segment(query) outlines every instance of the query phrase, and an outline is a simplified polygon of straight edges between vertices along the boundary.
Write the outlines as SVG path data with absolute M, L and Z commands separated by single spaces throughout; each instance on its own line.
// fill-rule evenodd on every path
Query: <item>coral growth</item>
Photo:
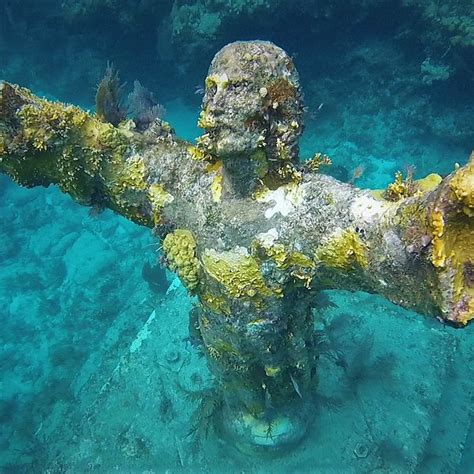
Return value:
M 143 131 L 147 129 L 155 120 L 160 119 L 164 116 L 165 110 L 163 106 L 159 104 L 155 98 L 154 94 L 140 84 L 140 83 L 137 79 L 134 83 L 134 90 L 130 93 L 128 98 L 129 108 L 132 118 L 138 130 Z
M 470 161 L 463 169 L 459 170 L 450 182 L 450 186 L 456 197 L 463 205 L 463 210 L 467 216 L 473 217 L 474 213 L 474 154 L 470 157 Z
M 189 391 L 178 385 L 179 390 L 184 393 L 184 398 L 189 402 L 197 405 L 191 416 L 190 423 L 190 427 L 185 437 L 190 437 L 192 441 L 192 448 L 193 454 L 197 454 L 197 451 L 201 449 L 203 443 L 214 430 L 217 416 L 219 415 L 222 409 L 223 403 L 222 393 L 214 388 L 209 388 L 194 392 Z
M 162 211 L 165 205 L 174 201 L 174 197 L 165 190 L 162 185 L 158 184 L 151 184 L 148 189 L 148 195 L 151 205 L 153 212 L 154 222 L 156 226 L 162 222 Z
M 472 244 L 473 161 L 441 182 L 433 177 L 424 184 L 432 192 L 420 193 L 410 173 L 405 180 L 400 173 L 384 195 L 388 201 L 377 201 L 366 192 L 313 171 L 330 160 L 318 153 L 304 169 L 296 168 L 303 110 L 297 74 L 287 54 L 269 42 L 237 42 L 222 49 L 213 62 L 207 83 L 201 124 L 207 131 L 197 148 L 170 136 L 160 140 L 148 130 L 138 133 L 130 121 L 116 126 L 67 106 L 35 98 L 29 92 L 7 85 L 3 86 L 0 104 L 2 149 L 0 168 L 28 185 L 57 183 L 76 198 L 93 205 L 98 201 L 134 221 L 153 226 L 162 237 L 165 259 L 170 269 L 176 272 L 189 291 L 199 296 L 197 323 L 192 321 L 214 374 L 219 376 L 232 427 L 233 418 L 242 415 L 244 429 L 266 430 L 265 445 L 277 448 L 279 441 L 273 441 L 277 423 L 271 428 L 270 421 L 281 419 L 292 437 L 301 435 L 304 430 L 300 414 L 280 416 L 277 411 L 305 398 L 311 390 L 317 352 L 310 311 L 313 300 L 312 286 L 357 289 L 379 292 L 396 303 L 442 315 L 462 325 L 472 318 L 474 269 Z M 363 352 L 353 359 L 353 372 L 345 359 L 337 360 L 352 384 L 362 380 Z M 119 111 L 119 78 L 109 71 L 109 85 L 102 88 L 116 91 L 100 107 Z M 263 199 L 252 199 L 252 184 L 273 187 Z M 417 250 L 420 264 L 409 258 L 408 242 L 424 242 Z M 149 107 L 153 100 L 137 86 L 137 93 Z M 389 364 L 379 360 L 372 368 L 388 372 Z M 259 113 L 263 121 L 248 125 Z M 205 140 L 209 145 L 201 155 L 201 146 Z M 147 120 L 136 121 L 147 129 Z M 97 107 L 102 119 L 109 120 Z M 370 340 L 364 350 L 370 353 Z M 293 182 L 280 185 L 287 178 Z
M 442 212 L 436 208 L 432 213 L 431 218 L 432 236 L 433 234 L 432 245 L 432 262 L 435 267 L 444 267 L 445 265 L 446 257 L 445 246 L 443 238 L 445 231 L 445 224 Z
M 0 110 L 4 113 L 12 108 L 18 111 L 9 116 L 9 128 L 0 131 L 1 140 L 6 158 L 0 157 L 1 168 L 18 182 L 27 186 L 57 184 L 63 192 L 70 194 L 77 202 L 100 207 L 107 205 L 138 223 L 152 226 L 153 220 L 145 206 L 149 200 L 142 159 L 136 156 L 129 156 L 131 135 L 128 130 L 114 127 L 108 123 L 104 123 L 76 107 L 33 97 L 28 90 L 4 84 L 0 88 Z M 35 156 L 28 166 L 24 166 L 24 157 Z M 9 136 L 13 132 L 17 133 L 16 137 Z
M 171 270 L 177 272 L 183 283 L 191 292 L 196 288 L 199 282 L 199 263 L 196 257 L 196 243 L 192 233 L 190 231 L 182 229 L 178 229 L 166 236 L 163 242 L 163 248 Z
M 120 83 L 120 79 L 117 70 L 115 70 L 112 64 L 107 64 L 106 71 L 97 88 L 95 100 L 97 115 L 101 121 L 110 123 L 115 126 L 116 126 L 126 118 L 126 109 L 123 105 L 122 100 L 122 94 L 124 85 Z
M 332 161 L 328 155 L 318 152 L 313 155 L 310 159 L 304 162 L 304 168 L 311 172 L 319 172 L 321 167 L 326 166 L 330 166 L 332 163 Z
M 62 0 L 58 9 L 66 19 L 72 22 L 88 20 L 93 23 L 97 21 L 97 16 L 103 16 L 109 21 L 114 21 L 128 28 L 137 28 L 138 24 L 148 18 L 155 18 L 162 9 L 167 9 L 168 5 L 168 0 L 142 0 L 139 2 L 132 0 Z
M 431 261 L 438 271 L 440 282 L 439 304 L 444 313 L 449 313 L 452 321 L 463 326 L 474 317 L 474 295 L 473 274 L 474 248 L 472 244 L 474 236 L 474 224 L 473 220 L 474 212 L 474 152 L 468 164 L 456 172 L 449 182 L 450 193 L 447 200 L 440 200 L 429 215 L 429 220 L 432 238 L 431 255 Z
M 384 193 L 384 198 L 390 201 L 398 201 L 401 199 L 412 196 L 415 194 L 418 189 L 417 183 L 413 180 L 413 171 L 410 167 L 407 172 L 406 178 L 403 178 L 403 174 L 399 171 L 395 174 L 395 181 L 388 186 Z
M 337 232 L 331 236 L 328 242 L 317 251 L 316 256 L 317 260 L 327 266 L 345 271 L 360 268 L 366 268 L 368 264 L 367 255 L 367 249 L 360 237 L 354 230 L 348 229 L 341 232 Z
M 287 270 L 291 266 L 307 268 L 314 268 L 315 265 L 312 259 L 300 252 L 293 252 L 286 250 L 283 244 L 276 243 L 268 244 L 265 241 L 259 240 L 255 242 L 254 247 L 255 251 L 260 254 L 261 258 L 273 260 L 279 269 Z
M 257 260 L 248 254 L 245 249 L 239 248 L 226 252 L 217 252 L 213 249 L 207 250 L 202 259 L 204 271 L 213 279 L 220 284 L 227 294 L 232 298 L 259 299 L 272 294 L 271 289 L 267 287 Z

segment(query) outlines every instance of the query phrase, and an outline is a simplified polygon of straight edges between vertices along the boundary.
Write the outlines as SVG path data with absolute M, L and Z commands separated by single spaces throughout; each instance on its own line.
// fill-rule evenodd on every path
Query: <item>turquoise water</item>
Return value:
M 77 204 L 54 188 L 22 189 L 5 176 L 0 177 L 0 472 L 260 472 L 415 472 L 474 473 L 474 326 L 456 330 L 425 316 L 406 311 L 373 294 L 326 291 L 314 326 L 330 349 L 317 360 L 318 385 L 311 412 L 312 424 L 303 442 L 292 451 L 275 456 L 243 453 L 212 434 L 197 441 L 189 434 L 197 404 L 190 395 L 212 387 L 212 378 L 202 354 L 190 341 L 187 316 L 194 302 L 172 273 L 159 269 L 160 244 L 148 229 L 141 228 L 108 211 L 98 214 Z M 203 83 L 212 55 L 229 41 L 255 38 L 272 40 L 288 51 L 298 68 L 308 110 L 301 148 L 302 158 L 320 150 L 333 158 L 328 173 L 360 187 L 382 188 L 392 181 L 395 171 L 414 165 L 417 178 L 432 172 L 448 175 L 457 163 L 465 163 L 474 145 L 473 10 L 468 2 L 399 2 L 185 1 L 69 1 L 19 2 L 0 0 L 0 79 L 25 85 L 39 95 L 70 102 L 92 111 L 94 89 L 110 59 L 130 88 L 136 78 L 152 90 L 167 110 L 165 117 L 181 137 L 191 140 L 201 133 L 196 125 L 201 98 L 194 90 Z M 332 354 L 343 354 L 344 366 Z

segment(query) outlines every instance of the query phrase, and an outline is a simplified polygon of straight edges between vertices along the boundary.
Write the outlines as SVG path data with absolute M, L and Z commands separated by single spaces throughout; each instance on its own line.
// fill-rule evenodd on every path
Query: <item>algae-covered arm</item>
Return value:
M 186 203 L 192 199 L 185 194 L 196 180 L 196 175 L 202 176 L 202 164 L 190 158 L 190 145 L 176 137 L 167 123 L 157 120 L 145 133 L 138 133 L 128 121 L 116 127 L 75 106 L 41 99 L 24 88 L 6 83 L 0 83 L 0 171 L 10 176 L 17 182 L 26 187 L 55 185 L 81 204 L 111 209 L 136 223 L 150 227 L 167 225 L 166 211 L 168 207 L 172 215 L 179 214 L 181 204 L 187 209 Z M 188 213 L 183 208 L 181 214 Z
M 383 295 L 396 304 L 427 314 L 437 315 L 456 325 L 463 325 L 474 318 L 474 153 L 467 163 L 442 180 L 437 174 L 413 183 L 412 196 L 399 199 L 395 202 L 383 198 L 381 193 L 360 190 L 323 175 L 306 176 L 300 187 L 300 202 L 288 219 L 282 233 L 305 253 L 314 257 L 315 263 L 311 284 L 314 288 L 335 288 L 360 289 Z M 402 195 L 404 183 L 399 180 L 392 187 L 399 186 Z

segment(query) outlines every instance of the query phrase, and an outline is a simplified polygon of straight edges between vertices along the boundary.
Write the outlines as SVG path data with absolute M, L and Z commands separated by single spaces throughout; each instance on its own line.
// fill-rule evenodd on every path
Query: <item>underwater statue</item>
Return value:
M 462 327 L 474 318 L 474 153 L 465 166 L 457 166 L 453 173 L 442 179 L 437 174 L 409 184 L 399 177 L 385 193 L 359 189 L 318 172 L 328 158 L 318 153 L 311 160 L 300 163 L 298 141 L 303 129 L 303 104 L 297 72 L 290 56 L 270 42 L 253 41 L 228 44 L 214 57 L 208 73 L 199 125 L 204 132 L 194 145 L 178 138 L 167 123 L 157 118 L 138 125 L 129 119 L 112 126 L 105 113 L 90 114 L 74 106 L 41 99 L 22 87 L 6 83 L 0 84 L 0 170 L 25 187 L 56 185 L 80 204 L 111 209 L 138 224 L 148 226 L 161 240 L 166 263 L 198 301 L 191 315 L 190 329 L 201 343 L 223 400 L 219 426 L 222 435 L 243 449 L 272 450 L 291 446 L 302 438 L 311 416 L 311 395 L 318 380 L 314 369 L 318 351 L 312 311 L 321 289 L 361 290 L 380 294 L 399 305 Z M 118 104 L 107 104 L 117 118 Z

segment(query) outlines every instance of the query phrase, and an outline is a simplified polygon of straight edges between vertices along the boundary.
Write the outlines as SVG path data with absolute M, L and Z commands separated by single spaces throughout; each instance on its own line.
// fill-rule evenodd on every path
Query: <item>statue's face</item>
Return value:
M 302 106 L 300 95 L 298 77 L 291 58 L 282 50 L 271 43 L 265 42 L 237 42 L 226 46 L 213 58 L 206 81 L 206 89 L 200 121 L 200 125 L 209 135 L 212 151 L 219 156 L 225 157 L 252 154 L 257 148 L 274 147 L 278 137 L 291 147 L 295 144 L 302 130 Z

